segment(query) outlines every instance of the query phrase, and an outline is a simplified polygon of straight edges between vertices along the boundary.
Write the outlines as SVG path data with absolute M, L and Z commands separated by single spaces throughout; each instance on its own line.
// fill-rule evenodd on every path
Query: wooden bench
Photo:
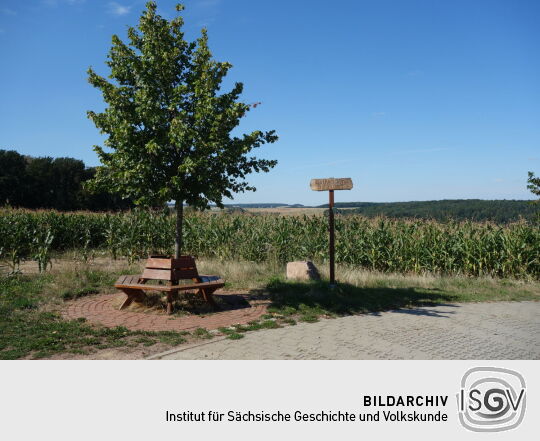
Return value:
M 167 313 L 171 314 L 173 310 L 173 298 L 179 291 L 196 290 L 202 295 L 205 301 L 215 307 L 215 303 L 212 296 L 213 292 L 224 286 L 224 282 L 219 276 L 199 275 L 196 266 L 194 256 L 182 256 L 178 259 L 173 259 L 160 256 L 152 256 L 148 259 L 142 275 L 128 275 L 122 276 L 116 281 L 114 286 L 128 296 L 119 309 L 125 308 L 135 301 L 142 302 L 146 296 L 144 291 L 158 291 L 167 293 Z M 151 280 L 157 280 L 164 284 L 145 284 Z M 191 280 L 192 283 L 178 283 L 182 280 Z

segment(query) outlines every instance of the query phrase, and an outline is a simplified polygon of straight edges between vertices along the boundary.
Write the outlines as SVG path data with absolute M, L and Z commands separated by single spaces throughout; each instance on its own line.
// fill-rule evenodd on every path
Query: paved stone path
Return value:
M 65 318 L 70 319 L 84 318 L 91 322 L 100 324 L 110 327 L 123 326 L 131 330 L 166 331 L 187 331 L 202 328 L 212 330 L 221 327 L 228 327 L 234 324 L 244 324 L 257 319 L 262 315 L 266 313 L 267 303 L 263 302 L 251 301 L 251 307 L 237 309 L 215 313 L 204 316 L 191 316 L 177 317 L 161 314 L 138 312 L 127 310 L 120 311 L 114 301 L 125 294 L 108 294 L 106 295 L 88 296 L 70 303 L 62 313 Z
M 160 355 L 161 359 L 540 359 L 540 302 L 499 302 L 495 303 L 468 303 L 416 308 L 322 320 L 317 323 L 304 323 L 284 328 L 247 333 L 243 339 L 235 341 L 224 339 L 186 348 L 179 347 L 176 352 Z

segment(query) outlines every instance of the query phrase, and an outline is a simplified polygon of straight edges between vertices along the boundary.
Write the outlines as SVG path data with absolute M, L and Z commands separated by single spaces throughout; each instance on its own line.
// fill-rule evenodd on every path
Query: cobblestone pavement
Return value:
M 302 323 L 295 326 L 247 333 L 243 339 L 235 341 L 224 339 L 194 346 L 163 354 L 157 358 L 168 359 L 540 359 L 540 302 L 499 302 L 495 303 L 476 303 L 454 304 L 408 309 L 322 320 L 316 323 Z
M 176 317 L 163 314 L 156 314 L 124 310 L 120 311 L 113 301 L 119 297 L 125 298 L 125 294 L 104 294 L 106 295 L 90 296 L 71 302 L 62 312 L 64 318 L 71 319 L 84 318 L 90 322 L 104 325 L 110 327 L 123 326 L 131 330 L 164 331 L 187 331 L 199 328 L 204 328 L 211 330 L 236 324 L 244 324 L 257 319 L 266 312 L 267 304 L 263 302 L 251 302 L 251 307 L 235 309 L 202 316 L 191 315 L 193 316 Z

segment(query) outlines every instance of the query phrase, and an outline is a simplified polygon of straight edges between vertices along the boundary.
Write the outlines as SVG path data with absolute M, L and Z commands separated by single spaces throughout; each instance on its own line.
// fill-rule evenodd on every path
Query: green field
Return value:
M 502 226 L 489 223 L 459 222 L 444 222 L 382 218 L 370 219 L 358 215 L 336 216 L 336 262 L 369 270 L 404 273 L 434 273 L 438 274 L 540 279 L 540 229 L 538 225 L 522 222 Z M 75 212 L 37 211 L 4 209 L 0 211 L 0 251 L 3 264 L 14 270 L 22 259 L 34 259 L 45 269 L 53 252 L 76 249 L 83 259 L 89 258 L 97 250 L 104 251 L 114 258 L 125 257 L 131 262 L 154 253 L 171 254 L 174 241 L 174 218 L 165 212 L 134 211 L 116 214 Z M 225 261 L 282 262 L 309 259 L 319 262 L 327 261 L 327 220 L 322 216 L 289 216 L 235 214 L 191 213 L 186 217 L 184 229 L 185 251 L 200 257 L 213 258 Z

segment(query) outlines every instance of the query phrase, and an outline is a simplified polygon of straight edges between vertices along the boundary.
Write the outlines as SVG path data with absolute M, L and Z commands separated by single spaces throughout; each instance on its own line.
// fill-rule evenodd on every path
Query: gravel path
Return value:
M 540 359 L 540 302 L 498 302 L 494 303 L 474 303 L 454 304 L 408 309 L 322 320 L 316 323 L 300 323 L 295 326 L 247 333 L 243 339 L 234 341 L 225 338 L 163 354 L 156 358 L 169 359 Z

